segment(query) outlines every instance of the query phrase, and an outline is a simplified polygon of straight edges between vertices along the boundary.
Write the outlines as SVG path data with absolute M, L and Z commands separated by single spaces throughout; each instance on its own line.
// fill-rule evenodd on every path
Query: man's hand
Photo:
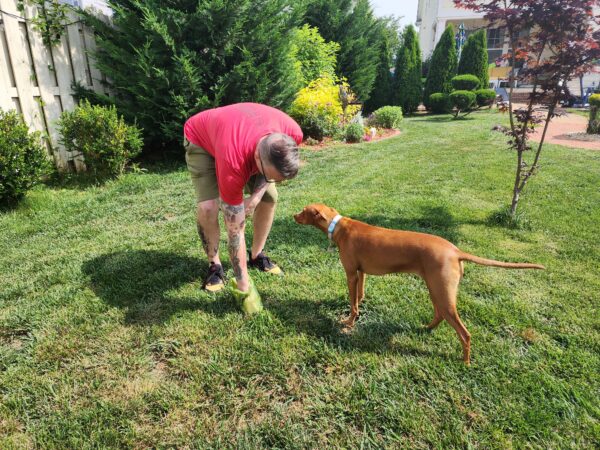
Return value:
M 261 200 L 268 187 L 268 184 L 265 179 L 263 175 L 258 175 L 254 188 L 254 191 L 250 197 L 244 199 L 245 217 L 250 217 L 253 213 L 258 204 Z

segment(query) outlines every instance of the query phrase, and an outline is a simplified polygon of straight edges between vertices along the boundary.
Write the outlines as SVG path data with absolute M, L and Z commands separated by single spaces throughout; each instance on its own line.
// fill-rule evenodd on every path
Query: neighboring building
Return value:
M 509 43 L 505 28 L 488 28 L 482 13 L 477 13 L 471 10 L 457 8 L 452 0 L 419 0 L 416 24 L 419 28 L 419 34 L 423 60 L 430 56 L 446 27 L 451 23 L 457 31 L 459 26 L 463 23 L 467 36 L 478 29 L 487 28 L 488 57 L 490 63 L 497 62 L 498 67 L 491 67 L 490 72 L 490 83 L 496 87 L 506 83 L 510 69 L 507 61 L 500 61 L 502 55 L 509 53 Z M 593 89 L 600 86 L 600 71 L 594 71 L 580 80 L 574 80 L 569 84 L 569 88 L 572 93 L 578 95 L 589 87 Z

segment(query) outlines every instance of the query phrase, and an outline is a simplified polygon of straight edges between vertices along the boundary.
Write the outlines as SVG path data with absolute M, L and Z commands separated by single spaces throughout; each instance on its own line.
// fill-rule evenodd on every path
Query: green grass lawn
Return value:
M 543 152 L 541 174 L 532 180 L 520 205 L 529 225 L 519 231 L 492 225 L 487 218 L 509 203 L 516 157 L 506 149 L 506 137 L 490 129 L 507 118 L 494 112 L 481 112 L 459 121 L 427 116 L 405 119 L 400 136 L 379 142 L 303 151 L 304 166 L 298 178 L 280 187 L 280 203 L 267 251 L 287 271 L 283 279 L 253 272 L 267 311 L 254 319 L 245 319 L 228 294 L 209 295 L 198 290 L 206 267 L 195 230 L 193 191 L 184 164 L 150 169 L 101 186 L 39 187 L 15 211 L 0 213 L 0 448 L 112 448 L 119 447 L 258 448 L 333 448 L 597 448 L 600 443 L 600 313 L 600 153 L 549 145 Z M 494 259 L 542 263 L 547 271 L 506 270 L 467 264 L 457 307 L 472 336 L 472 367 L 464 366 L 456 333 L 444 322 L 432 333 L 422 330 L 433 314 L 424 282 L 408 274 L 368 278 L 361 318 L 353 334 L 343 335 L 337 320 L 348 311 L 346 280 L 336 252 L 328 252 L 326 236 L 313 228 L 296 225 L 291 214 L 313 201 L 323 201 L 350 217 L 385 227 L 423 231 L 443 236 L 468 252 Z M 226 270 L 230 267 L 222 244 Z
M 565 108 L 566 112 L 574 114 L 579 115 L 586 118 L 587 119 L 589 119 L 589 108 L 587 109 L 573 108 Z

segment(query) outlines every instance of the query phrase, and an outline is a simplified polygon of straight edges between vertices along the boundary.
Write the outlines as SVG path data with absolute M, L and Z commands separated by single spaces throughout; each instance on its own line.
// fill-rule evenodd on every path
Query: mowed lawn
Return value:
M 227 294 L 209 295 L 199 289 L 206 267 L 195 230 L 193 191 L 184 164 L 155 168 L 98 186 L 36 187 L 17 210 L 0 213 L 0 448 L 380 448 L 597 448 L 600 444 L 600 153 L 548 145 L 542 157 L 542 172 L 532 180 L 521 203 L 523 229 L 497 227 L 488 217 L 509 203 L 516 156 L 506 149 L 506 137 L 490 129 L 508 118 L 494 111 L 471 114 L 470 120 L 451 121 L 446 117 L 405 118 L 400 136 L 379 142 L 303 151 L 304 165 L 298 178 L 280 187 L 280 203 L 267 251 L 286 270 L 283 278 L 251 272 L 265 301 L 266 313 L 247 320 Z M 453 329 L 444 322 L 433 333 L 422 330 L 433 314 L 425 284 L 415 276 L 403 274 L 367 278 L 362 315 L 353 334 L 342 334 L 338 320 L 349 311 L 345 276 L 336 252 L 327 250 L 327 237 L 316 229 L 295 224 L 291 215 L 315 200 L 327 203 L 346 215 L 375 225 L 439 234 L 470 253 L 501 260 L 543 263 L 547 271 L 508 270 L 467 264 L 457 307 L 472 336 L 472 366 L 462 364 L 460 344 Z M 231 275 L 223 233 L 222 256 Z

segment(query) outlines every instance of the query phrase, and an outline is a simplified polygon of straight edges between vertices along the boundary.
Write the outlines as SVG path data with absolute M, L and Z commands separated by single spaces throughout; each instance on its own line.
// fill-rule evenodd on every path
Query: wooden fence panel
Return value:
M 110 94 L 102 83 L 103 76 L 95 67 L 91 52 L 96 50 L 92 32 L 83 25 L 76 14 L 70 13 L 64 32 L 59 42 L 51 47 L 45 44 L 40 33 L 33 28 L 31 21 L 37 14 L 36 7 L 27 4 L 24 11 L 17 10 L 17 0 L 0 0 L 0 108 L 5 110 L 14 109 L 23 115 L 24 119 L 31 129 L 43 132 L 50 156 L 60 170 L 84 170 L 85 166 L 81 155 L 77 155 L 66 151 L 60 143 L 56 123 L 63 111 L 75 109 L 76 104 L 72 91 L 72 85 L 74 81 L 99 93 Z

